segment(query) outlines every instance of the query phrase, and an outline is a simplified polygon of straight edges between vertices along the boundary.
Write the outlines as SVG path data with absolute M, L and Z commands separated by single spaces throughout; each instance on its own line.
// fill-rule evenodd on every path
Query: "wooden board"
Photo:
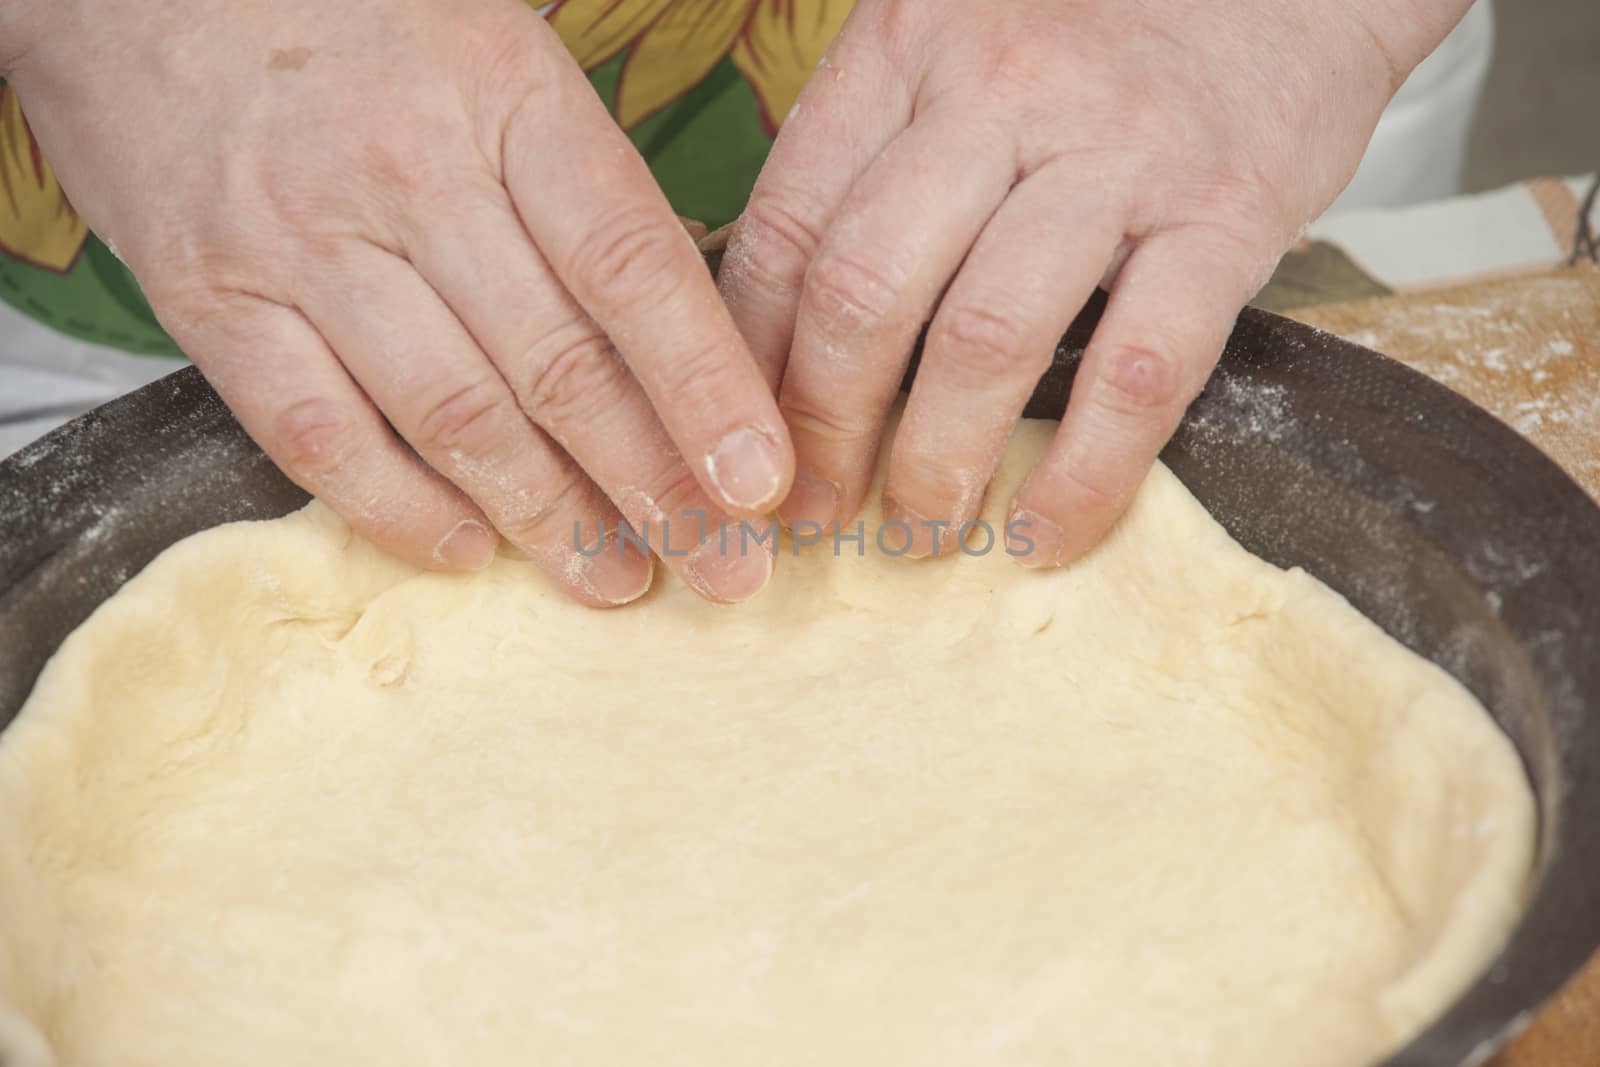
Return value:
M 1291 316 L 1380 351 L 1420 369 L 1501 418 L 1557 462 L 1596 499 L 1600 501 L 1600 267 L 1588 267 L 1467 285 L 1456 288 L 1289 310 Z M 1600 958 L 1599 954 L 1507 1049 L 1491 1067 L 1592 1067 L 1600 1062 Z

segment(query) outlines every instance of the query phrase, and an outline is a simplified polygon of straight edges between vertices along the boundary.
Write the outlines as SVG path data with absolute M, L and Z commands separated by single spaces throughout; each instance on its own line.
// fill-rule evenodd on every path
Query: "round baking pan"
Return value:
M 1539 837 L 1527 911 L 1503 951 L 1448 1010 L 1386 1063 L 1393 1067 L 1477 1065 L 1519 1029 L 1600 944 L 1600 782 L 1600 625 L 1600 509 L 1550 460 L 1484 411 L 1395 361 L 1297 323 L 1251 309 L 1243 314 L 1211 382 L 1162 457 L 1242 545 L 1275 564 L 1302 567 L 1336 590 L 1398 640 L 1456 676 L 1480 698 L 1519 750 L 1538 797 Z M 73 628 L 163 549 L 191 533 L 229 521 L 284 515 L 307 500 L 248 439 L 196 370 L 191 367 L 92 412 L 0 463 L 0 729 L 14 718 L 44 663 Z M 1069 331 L 1028 409 L 1039 418 L 1061 415 L 1078 356 L 1104 305 L 1097 297 Z

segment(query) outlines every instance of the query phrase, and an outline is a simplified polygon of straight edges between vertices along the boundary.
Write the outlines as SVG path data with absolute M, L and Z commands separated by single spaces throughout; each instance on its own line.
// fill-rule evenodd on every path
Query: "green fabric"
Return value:
M 160 327 L 131 272 L 92 234 L 73 267 L 64 275 L 0 255 L 0 297 L 16 309 L 68 335 L 138 354 L 171 356 L 182 354 Z
M 677 213 L 715 228 L 733 220 L 743 208 L 772 143 L 762 123 L 755 92 L 730 59 L 725 58 L 704 81 L 671 105 L 640 123 L 629 134 L 649 165 Z M 609 106 L 620 60 L 594 71 L 594 82 Z
M 762 124 L 755 93 L 726 57 L 707 77 L 690 91 L 630 131 L 630 137 L 650 165 L 676 212 L 715 228 L 735 218 L 743 206 L 772 141 Z M 64 275 L 0 254 L 0 298 L 17 310 L 71 336 L 137 354 L 179 356 L 183 353 L 161 328 L 133 275 L 97 237 L 91 235 L 74 265 Z M 609 108 L 612 102 L 624 55 L 591 71 L 591 81 Z

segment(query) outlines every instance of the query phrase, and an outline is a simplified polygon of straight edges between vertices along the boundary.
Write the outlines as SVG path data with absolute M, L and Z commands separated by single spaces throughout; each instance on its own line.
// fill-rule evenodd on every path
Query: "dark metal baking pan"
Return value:
M 1531 445 L 1479 408 L 1398 363 L 1317 330 L 1251 309 L 1242 315 L 1217 372 L 1163 456 L 1166 462 L 1244 547 L 1277 564 L 1301 566 L 1339 592 L 1401 642 L 1450 671 L 1481 699 L 1519 750 L 1538 798 L 1539 838 L 1529 908 L 1493 965 L 1438 1019 L 1386 1062 L 1392 1067 L 1478 1064 L 1507 1039 L 1600 945 L 1600 557 L 1600 510 L 1576 484 Z M 229 521 L 283 515 L 307 500 L 248 439 L 196 370 L 186 369 L 92 412 L 0 463 L 0 729 L 15 716 L 45 662 L 71 630 L 160 551 L 189 534 Z M 1060 416 L 1080 351 L 1104 304 L 1097 298 L 1070 331 L 1028 409 L 1036 417 Z

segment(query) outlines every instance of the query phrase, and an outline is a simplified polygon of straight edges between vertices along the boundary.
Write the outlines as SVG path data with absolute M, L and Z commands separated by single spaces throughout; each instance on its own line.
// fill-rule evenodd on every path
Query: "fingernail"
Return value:
M 596 598 L 614 606 L 620 606 L 638 599 L 651 587 L 653 576 L 653 567 L 650 560 L 627 548 L 617 549 L 614 534 L 609 534 L 604 550 L 590 559 L 575 553 L 574 558 L 581 561 L 584 583 Z
M 906 551 L 902 554 L 905 558 L 920 559 L 933 555 L 943 554 L 942 535 L 948 532 L 949 524 L 941 524 L 938 532 L 941 536 L 935 536 L 935 526 L 918 512 L 885 495 L 884 502 L 884 522 L 904 523 L 909 532 Z
M 764 548 L 747 544 L 737 537 L 729 537 L 725 547 L 720 537 L 712 535 L 685 562 L 682 573 L 686 581 L 702 595 L 721 602 L 736 603 L 749 599 L 761 591 L 772 576 L 774 561 Z
M 777 445 L 765 434 L 753 427 L 742 427 L 725 435 L 705 459 L 709 481 L 730 507 L 748 511 L 765 511 L 775 503 L 782 484 L 783 464 Z
M 779 508 L 780 517 L 787 523 L 792 524 L 797 521 L 807 521 L 825 524 L 835 520 L 841 494 L 840 486 L 808 468 L 799 468 L 796 473 L 791 490 Z
M 480 570 L 493 561 L 498 539 L 483 523 L 469 519 L 460 522 L 440 541 L 433 551 L 433 559 L 443 567 L 460 570 Z
M 1036 568 L 1055 567 L 1061 562 L 1063 540 L 1060 527 L 1052 521 L 1029 509 L 1013 506 L 1007 521 L 1006 533 L 1007 551 L 1026 566 Z

